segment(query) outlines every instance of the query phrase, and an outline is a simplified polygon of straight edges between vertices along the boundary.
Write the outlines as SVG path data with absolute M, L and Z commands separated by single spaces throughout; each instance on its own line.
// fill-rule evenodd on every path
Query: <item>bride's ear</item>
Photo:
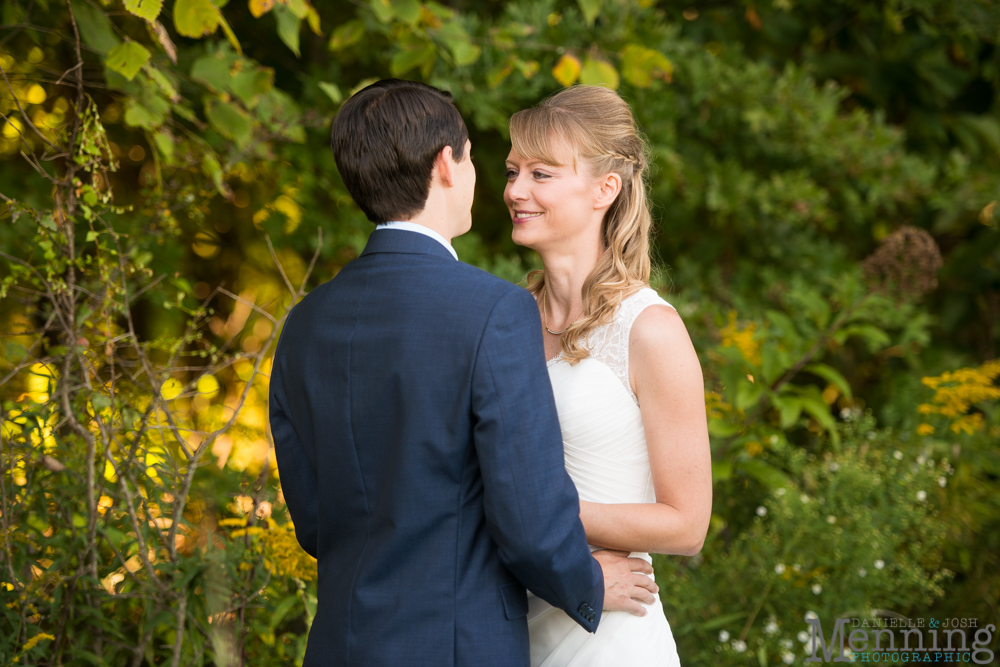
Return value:
M 600 178 L 596 185 L 596 192 L 594 208 L 598 210 L 607 208 L 611 206 L 622 189 L 622 180 L 619 174 L 613 172 L 609 172 Z

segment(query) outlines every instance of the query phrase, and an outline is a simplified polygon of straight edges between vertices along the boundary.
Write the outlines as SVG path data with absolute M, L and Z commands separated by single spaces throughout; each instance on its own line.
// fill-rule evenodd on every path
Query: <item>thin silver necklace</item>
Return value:
M 547 317 L 547 309 L 546 309 L 544 297 L 543 298 L 542 308 L 543 312 L 543 325 L 547 332 L 553 335 L 561 335 L 571 327 L 573 322 L 572 322 L 561 331 L 554 331 L 549 328 L 546 323 Z

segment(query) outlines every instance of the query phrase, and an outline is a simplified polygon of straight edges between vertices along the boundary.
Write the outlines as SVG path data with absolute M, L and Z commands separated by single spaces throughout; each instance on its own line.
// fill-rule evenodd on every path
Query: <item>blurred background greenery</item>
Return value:
M 657 556 L 657 579 L 683 662 L 692 665 L 795 664 L 808 655 L 805 616 L 812 611 L 830 628 L 837 616 L 976 617 L 980 626 L 1000 620 L 1000 362 L 1000 210 L 1000 4 L 992 0 L 742 0 L 692 3 L 657 0 L 324 1 L 288 0 L 3 0 L 0 33 L 0 401 L 0 600 L 0 658 L 5 664 L 194 665 L 300 664 L 315 603 L 315 563 L 298 548 L 285 511 L 265 418 L 270 353 L 290 304 L 358 255 L 371 228 L 340 182 L 327 142 L 330 123 L 343 99 L 374 80 L 391 76 L 420 79 L 451 92 L 469 125 L 478 177 L 473 231 L 454 241 L 461 258 L 516 283 L 539 262 L 512 242 L 502 196 L 509 115 L 573 83 L 614 86 L 632 105 L 652 148 L 658 288 L 683 316 L 702 358 L 713 448 L 714 512 L 708 540 L 697 557 Z

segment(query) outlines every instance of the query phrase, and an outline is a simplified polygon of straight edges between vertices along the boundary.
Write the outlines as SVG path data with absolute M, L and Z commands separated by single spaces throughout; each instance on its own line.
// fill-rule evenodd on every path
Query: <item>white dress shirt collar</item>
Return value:
M 376 231 L 387 229 L 399 229 L 423 234 L 438 241 L 447 249 L 456 260 L 458 260 L 457 253 L 449 242 L 445 238 L 435 231 L 425 226 L 419 224 L 403 221 L 392 221 L 380 224 L 376 227 Z

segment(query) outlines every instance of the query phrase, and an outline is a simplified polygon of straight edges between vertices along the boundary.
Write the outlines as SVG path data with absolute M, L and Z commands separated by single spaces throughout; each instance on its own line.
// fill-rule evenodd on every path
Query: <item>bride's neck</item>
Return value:
M 552 328 L 560 328 L 576 319 L 583 311 L 583 298 L 582 293 L 584 284 L 599 260 L 602 251 L 598 246 L 570 252 L 551 251 L 540 253 L 545 273 L 545 311 L 549 320 L 545 324 Z

